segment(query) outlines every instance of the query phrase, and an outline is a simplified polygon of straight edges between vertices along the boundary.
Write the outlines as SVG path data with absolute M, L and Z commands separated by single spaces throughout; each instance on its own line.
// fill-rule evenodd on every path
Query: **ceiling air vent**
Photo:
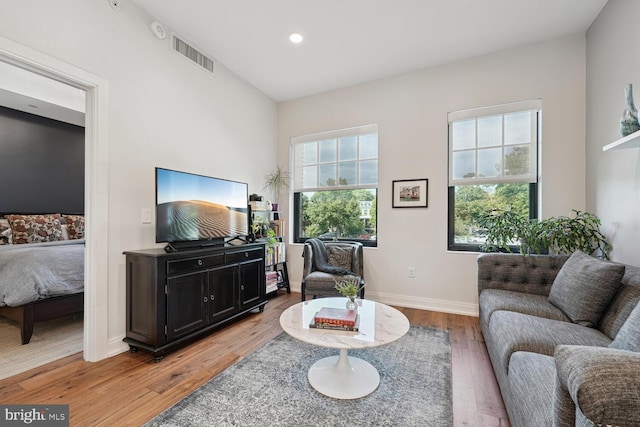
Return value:
M 201 67 L 212 74 L 215 74 L 215 61 L 174 34 L 172 35 L 172 49 Z

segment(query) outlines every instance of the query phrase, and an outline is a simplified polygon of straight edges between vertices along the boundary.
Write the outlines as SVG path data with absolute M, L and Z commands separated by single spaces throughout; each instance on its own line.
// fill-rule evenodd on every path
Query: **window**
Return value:
M 331 240 L 352 240 L 359 241 L 368 246 L 377 246 L 377 227 L 376 214 L 378 171 L 378 142 L 377 125 L 368 125 L 359 127 L 294 138 L 291 140 L 292 146 L 294 190 L 294 242 L 304 242 L 307 238 L 316 237 Z
M 537 218 L 538 182 L 538 146 L 540 127 L 541 104 L 539 100 L 529 101 L 450 113 L 448 118 L 449 126 L 449 189 L 448 246 L 450 250 L 461 250 L 478 251 L 486 238 L 486 232 L 481 226 L 483 217 L 497 211 L 511 210 L 526 218 Z

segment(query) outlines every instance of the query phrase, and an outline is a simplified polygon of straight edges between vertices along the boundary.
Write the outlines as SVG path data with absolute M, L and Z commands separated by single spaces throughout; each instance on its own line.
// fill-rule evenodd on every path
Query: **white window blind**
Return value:
M 448 113 L 449 131 L 449 186 L 476 184 L 516 183 L 537 182 L 537 160 L 538 122 L 541 105 L 541 100 L 527 101 Z
M 377 124 L 363 126 L 291 138 L 294 178 L 294 192 L 367 188 L 376 187 L 378 182 L 378 141 Z

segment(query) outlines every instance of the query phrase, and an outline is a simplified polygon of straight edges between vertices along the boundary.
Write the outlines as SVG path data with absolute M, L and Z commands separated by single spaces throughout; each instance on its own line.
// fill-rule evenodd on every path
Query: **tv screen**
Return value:
M 248 185 L 244 183 L 172 170 L 156 167 L 156 242 L 180 242 L 218 240 L 249 235 L 248 209 Z

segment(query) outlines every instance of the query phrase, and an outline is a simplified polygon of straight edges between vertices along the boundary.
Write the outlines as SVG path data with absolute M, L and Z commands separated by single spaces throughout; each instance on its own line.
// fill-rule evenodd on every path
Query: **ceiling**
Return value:
M 283 101 L 376 80 L 454 61 L 573 34 L 585 32 L 608 0 L 194 0 L 130 0 L 144 9 L 155 19 L 168 29 L 172 30 L 276 101 Z M 291 32 L 300 32 L 306 39 L 296 46 L 287 40 Z

